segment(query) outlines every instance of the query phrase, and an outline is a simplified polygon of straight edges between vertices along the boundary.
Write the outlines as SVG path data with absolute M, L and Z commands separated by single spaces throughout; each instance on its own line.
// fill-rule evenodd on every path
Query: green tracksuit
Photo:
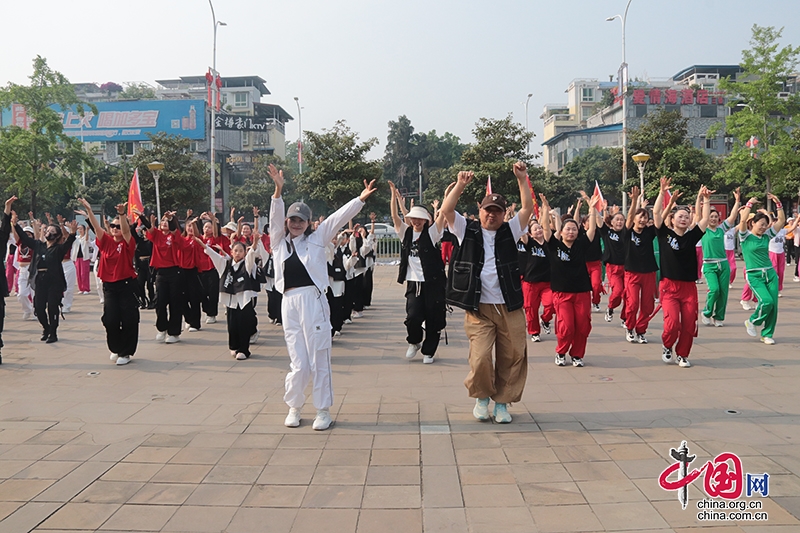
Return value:
M 758 305 L 749 320 L 755 326 L 763 325 L 761 337 L 772 337 L 776 326 L 778 311 L 778 279 L 769 257 L 768 247 L 770 239 L 777 234 L 771 227 L 760 237 L 748 232 L 739 232 L 739 237 L 746 270 L 746 279 L 758 300 Z
M 705 317 L 711 317 L 715 320 L 721 322 L 725 320 L 725 316 L 728 298 L 730 275 L 730 269 L 724 247 L 725 233 L 730 227 L 725 219 L 715 230 L 707 228 L 702 240 L 703 262 L 702 269 L 708 288 L 708 293 L 705 307 L 702 312 Z

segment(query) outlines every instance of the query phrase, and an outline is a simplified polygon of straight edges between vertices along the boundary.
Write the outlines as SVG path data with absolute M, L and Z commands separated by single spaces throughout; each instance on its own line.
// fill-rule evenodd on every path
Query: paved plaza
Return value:
M 0 533 L 34 531 L 107 531 L 337 533 L 650 531 L 655 532 L 800 532 L 800 284 L 786 283 L 773 347 L 746 336 L 742 323 L 747 315 L 738 304 L 741 276 L 734 284 L 725 328 L 700 327 L 690 370 L 663 364 L 660 358 L 661 314 L 652 322 L 648 345 L 628 344 L 617 319 L 611 325 L 595 314 L 584 368 L 554 366 L 555 336 L 544 334 L 542 344 L 528 343 L 528 382 L 522 402 L 511 406 L 512 425 L 475 421 L 463 382 L 468 370 L 463 314 L 456 309 L 434 365 L 405 360 L 403 287 L 395 283 L 396 267 L 377 267 L 374 305 L 333 343 L 335 405 L 331 411 L 336 425 L 325 433 L 311 430 L 314 408 L 307 402 L 301 428 L 284 428 L 283 380 L 289 364 L 281 328 L 265 323 L 264 298 L 259 304 L 261 336 L 249 361 L 234 361 L 228 353 L 224 319 L 171 345 L 156 344 L 153 311 L 143 311 L 139 351 L 128 366 L 118 367 L 109 361 L 97 295 L 78 296 L 53 345 L 41 343 L 38 322 L 23 321 L 16 298 L 8 298 L 0 388 Z M 767 521 L 699 521 L 697 503 L 704 498 L 702 475 L 689 487 L 687 510 L 682 510 L 677 492 L 661 489 L 657 477 L 675 461 L 669 455 L 684 439 L 695 459 L 688 469 L 700 468 L 724 451 L 739 455 L 745 473 L 768 474 L 768 497 L 741 498 L 741 502 L 760 500 Z

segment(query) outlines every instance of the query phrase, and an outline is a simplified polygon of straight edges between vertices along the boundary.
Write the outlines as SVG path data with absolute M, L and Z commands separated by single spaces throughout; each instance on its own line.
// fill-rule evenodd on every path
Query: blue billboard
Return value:
M 147 134 L 164 133 L 181 136 L 194 140 L 205 140 L 205 102 L 201 100 L 137 100 L 135 101 L 101 102 L 96 103 L 97 113 L 86 107 L 83 117 L 78 113 L 74 105 L 64 109 L 57 105 L 50 106 L 61 115 L 65 135 L 80 138 L 85 142 L 110 141 L 148 141 Z M 10 108 L 3 110 L 2 119 L 2 126 L 14 125 L 27 128 L 29 121 L 25 108 L 14 103 Z

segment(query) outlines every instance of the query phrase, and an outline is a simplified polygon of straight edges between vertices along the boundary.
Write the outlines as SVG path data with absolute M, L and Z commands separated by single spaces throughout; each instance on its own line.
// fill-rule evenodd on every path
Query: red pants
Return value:
M 642 334 L 646 333 L 654 308 L 655 282 L 655 272 L 644 273 L 625 271 L 624 279 L 625 287 L 625 309 L 626 329 L 633 330 L 638 334 Z
M 523 281 L 522 285 L 527 327 L 527 331 L 529 335 L 538 335 L 540 332 L 540 323 L 538 313 L 541 304 L 543 307 L 543 311 L 540 319 L 545 322 L 551 322 L 554 313 L 553 296 L 549 282 L 535 282 L 531 283 Z
M 662 279 L 660 286 L 661 296 L 661 302 L 664 318 L 664 327 L 662 335 L 662 342 L 664 346 L 673 348 L 676 354 L 685 358 L 689 356 L 694 339 L 697 335 L 698 297 L 696 283 L 689 281 L 677 281 L 669 279 Z
M 592 328 L 591 323 L 591 292 L 571 293 L 553 291 L 553 301 L 557 318 L 556 327 L 557 343 L 556 352 L 563 355 L 568 354 L 574 358 L 584 358 L 587 340 Z
M 453 243 L 448 241 L 442 241 L 441 244 L 441 251 L 442 259 L 445 265 L 449 264 L 450 258 L 451 258 L 454 247 Z
M 769 256 L 773 266 L 777 274 L 778 280 L 778 290 L 780 293 L 783 289 L 784 276 L 786 264 L 786 253 L 779 253 L 769 252 Z
M 735 250 L 726 250 L 726 254 L 730 269 L 730 285 L 734 282 L 736 275 L 736 269 Z
M 703 259 L 703 254 L 702 247 L 696 247 L 696 254 L 698 267 L 697 268 L 697 275 L 699 281 L 703 279 L 702 271 Z
M 598 306 L 601 300 L 601 295 L 605 293 L 602 284 L 602 270 L 601 261 L 592 261 L 585 263 L 590 276 L 592 289 L 591 298 L 591 303 Z
M 90 292 L 90 261 L 86 259 L 80 258 L 75 261 L 78 288 L 79 292 Z
M 606 264 L 606 274 L 611 290 L 611 294 L 608 303 L 608 308 L 615 309 L 622 304 L 622 310 L 620 316 L 624 321 L 625 317 L 624 295 L 625 291 L 625 276 L 624 265 Z

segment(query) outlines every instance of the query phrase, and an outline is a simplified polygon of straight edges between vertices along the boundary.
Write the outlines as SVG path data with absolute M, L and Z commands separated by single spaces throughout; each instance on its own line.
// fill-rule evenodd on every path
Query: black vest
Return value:
M 363 245 L 363 239 L 360 235 L 356 235 L 355 241 L 356 245 L 356 250 L 359 255 L 355 268 L 366 268 L 366 256 L 361 255 L 361 249 Z
M 481 291 L 480 275 L 484 264 L 483 236 L 480 221 L 468 221 L 463 239 L 460 245 L 456 245 L 450 265 L 447 287 L 447 302 L 468 311 L 477 311 L 479 307 Z M 523 298 L 517 248 L 509 224 L 505 221 L 496 232 L 495 241 L 495 261 L 499 284 L 508 310 L 513 311 L 523 307 Z
M 332 264 L 328 264 L 328 273 L 332 280 L 337 281 L 346 281 L 346 270 L 344 264 L 344 254 L 341 248 L 337 246 L 335 250 Z
M 251 290 L 256 292 L 260 292 L 260 287 L 247 271 L 244 264 L 244 259 L 239 264 L 236 270 L 232 265 L 232 261 L 229 261 L 220 279 L 220 293 L 235 294 L 241 293 L 247 290 Z
M 418 252 L 418 256 L 422 265 L 423 275 L 426 282 L 437 282 L 441 283 L 444 279 L 444 264 L 442 260 L 440 251 L 436 248 L 430 237 L 428 230 L 428 224 L 426 224 L 417 242 Z M 401 284 L 405 283 L 408 268 L 409 258 L 413 242 L 413 228 L 409 226 L 406 231 L 402 242 L 400 267 L 397 281 Z

